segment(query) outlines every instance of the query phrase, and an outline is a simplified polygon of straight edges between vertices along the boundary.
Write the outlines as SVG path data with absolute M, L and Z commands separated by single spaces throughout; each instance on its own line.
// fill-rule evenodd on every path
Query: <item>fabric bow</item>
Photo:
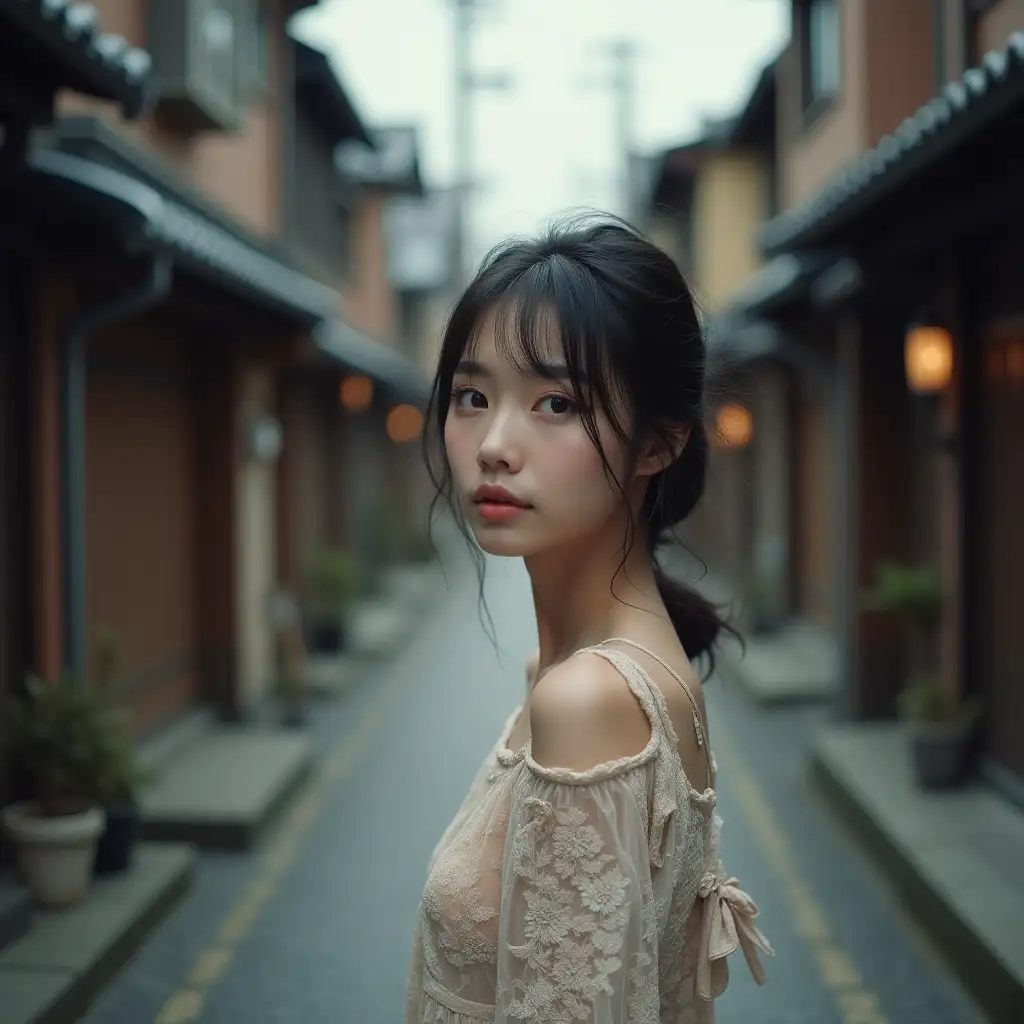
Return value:
M 759 911 L 751 897 L 740 888 L 736 877 L 724 879 L 709 871 L 702 879 L 697 896 L 701 900 L 700 939 L 698 954 L 696 984 L 697 995 L 703 1000 L 710 1001 L 722 993 L 728 984 L 729 976 L 727 957 L 740 946 L 754 978 L 759 985 L 764 983 L 766 976 L 758 954 L 758 949 L 769 957 L 774 955 L 771 945 L 754 923 Z

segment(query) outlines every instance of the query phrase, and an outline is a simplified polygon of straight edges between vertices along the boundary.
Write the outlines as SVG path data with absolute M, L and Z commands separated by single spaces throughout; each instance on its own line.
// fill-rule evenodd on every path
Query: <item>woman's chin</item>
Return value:
M 475 538 L 478 545 L 484 552 L 490 555 L 500 557 L 525 557 L 534 552 L 536 544 L 530 544 L 524 536 L 514 528 L 506 526 L 497 526 L 484 523 L 477 523 L 473 528 Z

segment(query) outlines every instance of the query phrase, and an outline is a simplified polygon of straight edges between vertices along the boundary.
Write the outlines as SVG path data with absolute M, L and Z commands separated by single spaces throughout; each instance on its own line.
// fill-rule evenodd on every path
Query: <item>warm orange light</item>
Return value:
M 389 438 L 396 443 L 404 443 L 415 439 L 420 435 L 423 423 L 422 413 L 414 405 L 405 404 L 396 406 L 390 410 L 386 422 L 386 428 Z
M 719 408 L 716 415 L 715 428 L 716 441 L 720 448 L 732 450 L 742 449 L 750 443 L 753 435 L 753 422 L 751 413 L 746 407 L 737 403 L 728 403 Z
M 1024 379 L 1024 344 L 1018 343 L 1010 343 L 1006 349 L 1006 375 L 1009 380 L 1015 382 L 1019 382 Z
M 953 341 L 949 331 L 938 325 L 914 325 L 908 330 L 905 340 L 905 369 L 908 385 L 911 390 L 919 394 L 933 394 L 943 391 L 950 384 L 953 368 Z
M 350 412 L 358 412 L 367 409 L 372 404 L 374 390 L 372 380 L 368 377 L 361 375 L 352 375 L 343 379 L 340 389 L 340 400 L 343 407 Z

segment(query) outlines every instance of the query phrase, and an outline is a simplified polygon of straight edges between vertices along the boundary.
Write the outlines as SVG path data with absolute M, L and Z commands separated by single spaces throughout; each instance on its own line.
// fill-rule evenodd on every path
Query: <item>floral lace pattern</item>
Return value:
M 590 1021 L 594 1024 L 709 1024 L 715 1019 L 706 979 L 717 996 L 732 937 L 737 936 L 760 981 L 755 947 L 770 952 L 766 940 L 747 922 L 757 911 L 753 903 L 722 870 L 718 854 L 719 822 L 713 786 L 698 792 L 685 777 L 663 694 L 638 664 L 620 652 L 595 648 L 619 669 L 651 722 L 651 741 L 642 753 L 584 772 L 545 768 L 532 761 L 529 745 L 513 753 L 503 744 L 515 715 L 479 771 L 470 792 L 433 854 L 420 908 L 407 1001 L 408 1024 L 445 1024 Z
M 506 904 L 514 907 L 517 886 L 526 910 L 510 916 L 511 927 L 521 926 L 523 943 L 508 945 L 508 953 L 524 968 L 506 983 L 499 969 L 498 1009 L 510 1020 L 564 1022 L 592 1019 L 598 1003 L 622 1005 L 623 1013 L 617 1008 L 613 1019 L 638 1024 L 654 1024 L 658 1021 L 657 946 L 657 915 L 651 886 L 640 885 L 621 868 L 590 814 L 577 804 L 559 808 L 544 800 L 531 796 L 522 803 L 524 820 L 511 843 Z M 639 932 L 638 941 L 627 945 L 627 937 L 634 914 Z

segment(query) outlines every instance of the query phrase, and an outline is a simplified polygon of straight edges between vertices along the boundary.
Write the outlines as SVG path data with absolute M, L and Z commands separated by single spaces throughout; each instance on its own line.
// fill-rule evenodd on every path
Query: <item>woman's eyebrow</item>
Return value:
M 545 379 L 561 381 L 571 381 L 571 375 L 569 367 L 563 363 L 553 363 L 533 366 L 531 368 L 536 375 Z M 588 383 L 586 373 L 580 372 L 578 378 L 580 384 L 585 385 Z
M 570 368 L 564 363 L 547 363 L 536 365 L 530 364 L 528 375 L 536 376 L 546 380 L 561 381 L 567 381 L 571 380 Z M 456 365 L 455 374 L 460 375 L 483 377 L 494 377 L 493 372 L 483 363 L 473 360 L 462 360 Z M 585 374 L 580 374 L 580 384 L 586 384 L 587 380 Z
M 455 373 L 470 376 L 485 376 L 490 377 L 494 375 L 485 365 L 477 361 L 469 360 L 462 360 L 456 366 Z

